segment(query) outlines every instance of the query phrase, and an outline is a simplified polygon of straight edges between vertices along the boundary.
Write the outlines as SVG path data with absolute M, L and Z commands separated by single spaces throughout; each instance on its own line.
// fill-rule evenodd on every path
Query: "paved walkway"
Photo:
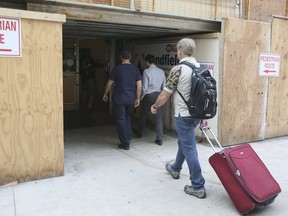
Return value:
M 180 180 L 175 180 L 164 170 L 165 163 L 174 159 L 177 147 L 175 138 L 165 135 L 163 145 L 159 146 L 153 143 L 155 134 L 152 130 L 147 130 L 145 136 L 140 139 L 134 139 L 129 151 L 116 149 L 117 143 L 115 127 L 103 127 L 69 130 L 65 131 L 65 176 L 23 183 L 13 186 L 0 189 L 0 216 L 192 216 L 202 216 L 206 215 L 217 216 L 239 216 L 226 192 L 208 161 L 209 156 L 213 154 L 212 148 L 205 144 L 198 144 L 199 156 L 206 182 L 207 198 L 203 200 L 185 194 L 183 190 L 184 186 L 189 183 L 188 169 L 185 163 Z M 259 142 L 252 143 L 253 147 L 265 163 L 282 188 L 282 193 L 278 196 L 273 204 L 255 212 L 249 215 L 274 216 L 283 216 L 288 215 L 288 171 L 287 167 L 288 161 L 288 137 L 280 137 Z

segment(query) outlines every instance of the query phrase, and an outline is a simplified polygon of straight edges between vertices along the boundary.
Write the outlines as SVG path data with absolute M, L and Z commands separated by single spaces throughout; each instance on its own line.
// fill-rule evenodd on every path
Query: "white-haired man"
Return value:
M 151 107 L 151 112 L 155 114 L 158 108 L 166 103 L 173 94 L 173 99 L 175 114 L 174 114 L 176 130 L 178 137 L 178 150 L 175 162 L 166 164 L 166 170 L 171 174 L 174 179 L 179 179 L 183 163 L 186 160 L 189 169 L 191 184 L 184 187 L 184 191 L 188 194 L 202 199 L 206 197 L 205 183 L 198 157 L 198 154 L 196 146 L 195 127 L 201 122 L 202 126 L 207 124 L 207 120 L 196 119 L 191 117 L 189 113 L 188 108 L 179 94 L 177 90 L 183 95 L 186 100 L 189 98 L 190 93 L 192 69 L 188 66 L 179 64 L 175 66 L 171 69 L 167 78 L 166 84 L 156 101 Z M 180 62 L 186 61 L 192 63 L 198 68 L 200 65 L 193 56 L 194 56 L 196 46 L 194 40 L 189 38 L 182 38 L 177 44 L 177 55 Z

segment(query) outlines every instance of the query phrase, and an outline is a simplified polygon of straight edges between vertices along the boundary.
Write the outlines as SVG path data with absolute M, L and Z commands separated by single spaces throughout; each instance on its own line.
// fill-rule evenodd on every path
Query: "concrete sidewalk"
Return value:
M 206 144 L 198 144 L 199 157 L 206 183 L 207 198 L 202 200 L 185 194 L 183 190 L 184 186 L 190 182 L 186 162 L 179 180 L 175 180 L 166 172 L 165 167 L 166 162 L 174 160 L 177 148 L 176 139 L 165 134 L 163 141 L 165 143 L 161 146 L 154 144 L 155 133 L 147 129 L 144 137 L 140 139 L 134 138 L 129 151 L 117 149 L 117 139 L 115 127 L 114 126 L 69 130 L 65 132 L 65 176 L 23 183 L 14 186 L 0 189 L 0 216 L 192 216 L 202 216 L 206 215 L 225 216 L 239 215 L 207 159 L 213 154 L 213 149 Z M 282 192 L 276 199 L 274 203 L 260 210 L 256 211 L 249 215 L 276 216 L 283 216 L 288 215 L 288 171 L 287 167 L 288 161 L 288 137 L 280 137 L 251 144 L 282 188 Z

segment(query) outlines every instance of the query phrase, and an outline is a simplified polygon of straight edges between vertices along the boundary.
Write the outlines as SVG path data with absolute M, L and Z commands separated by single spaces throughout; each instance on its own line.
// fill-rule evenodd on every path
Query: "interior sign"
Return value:
M 214 62 L 199 62 L 200 64 L 209 70 L 212 76 L 214 76 Z
M 279 76 L 280 66 L 280 54 L 265 53 L 261 53 L 260 55 L 259 64 L 259 75 L 262 76 L 272 76 L 277 77 Z
M 0 17 L 0 57 L 21 57 L 21 43 L 20 18 L 6 18 Z

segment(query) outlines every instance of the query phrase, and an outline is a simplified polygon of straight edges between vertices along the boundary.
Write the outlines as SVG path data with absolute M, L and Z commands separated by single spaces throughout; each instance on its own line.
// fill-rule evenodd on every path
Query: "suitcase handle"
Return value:
M 206 132 L 208 129 L 209 131 L 212 135 L 213 137 L 216 141 L 218 147 L 222 150 L 224 149 L 220 143 L 216 136 L 212 130 L 209 126 L 203 126 L 205 127 L 200 127 L 200 129 L 203 133 L 208 141 L 210 145 L 216 154 L 217 151 L 211 141 Z

